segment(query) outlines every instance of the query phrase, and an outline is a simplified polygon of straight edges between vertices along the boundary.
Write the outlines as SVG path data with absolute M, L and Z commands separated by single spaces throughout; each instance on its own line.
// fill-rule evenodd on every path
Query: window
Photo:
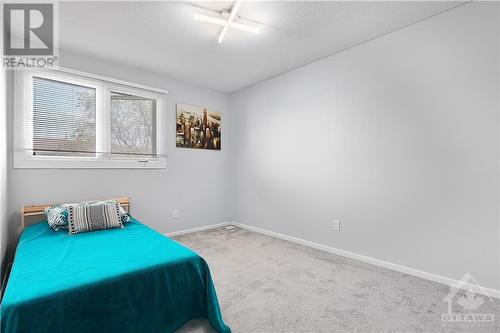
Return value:
M 164 113 L 162 109 L 166 92 L 151 89 L 140 86 L 67 72 L 51 71 L 49 72 L 28 72 L 16 73 L 17 116 L 15 118 L 15 142 L 14 167 L 26 168 L 166 168 Z
M 96 148 L 96 88 L 89 87 L 52 80 L 33 76 L 33 155 L 58 156 L 95 156 Z
M 156 154 L 156 144 L 155 140 L 156 134 L 156 100 L 154 99 L 115 92 L 111 92 L 111 153 L 120 156 L 138 155 L 139 156 L 150 156 Z

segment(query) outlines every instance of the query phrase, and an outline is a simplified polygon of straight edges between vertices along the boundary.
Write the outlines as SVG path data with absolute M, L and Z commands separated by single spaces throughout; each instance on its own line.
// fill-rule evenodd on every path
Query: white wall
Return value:
M 6 103 L 6 75 L 4 68 L 0 66 L 0 261 L 0 279 L 3 278 L 6 266 L 7 235 L 7 126 Z
M 498 117 L 499 101 L 499 12 L 497 3 L 471 3 L 233 94 L 231 100 L 234 157 L 232 168 L 234 217 L 239 222 L 455 279 L 469 272 L 484 286 L 500 290 L 499 219 L 499 121 Z M 341 218 L 341 232 L 333 232 L 332 221 Z
M 168 143 L 168 171 L 146 170 L 38 170 L 12 169 L 12 130 L 9 126 L 8 206 L 7 210 L 10 248 L 16 244 L 20 205 L 128 195 L 132 197 L 133 215 L 163 233 L 232 220 L 456 279 L 468 271 L 484 286 L 500 290 L 499 197 L 499 123 L 498 4 L 474 2 L 249 88 L 229 96 L 136 69 L 78 56 L 67 52 L 61 52 L 62 66 L 168 89 Z M 223 150 L 219 152 L 175 148 L 175 106 L 177 102 L 209 106 L 224 113 Z M 333 218 L 342 218 L 341 232 L 332 231 Z M 181 217 L 176 221 L 168 218 L 174 208 L 180 209 Z M 8 101 L 9 125 L 12 123 L 12 101 Z M 12 96 L 12 78 L 9 74 L 8 96 Z
M 90 170 L 74 169 L 12 169 L 12 126 L 9 126 L 9 201 L 8 205 L 10 245 L 11 249 L 15 246 L 20 218 L 20 207 L 25 204 L 59 202 L 87 199 L 123 196 L 131 196 L 132 214 L 138 219 L 163 233 L 197 227 L 229 220 L 227 172 L 228 164 L 228 148 L 229 139 L 223 126 L 222 151 L 212 151 L 181 149 L 175 148 L 175 108 L 177 102 L 210 107 L 221 112 L 225 123 L 230 120 L 227 106 L 228 98 L 225 94 L 194 86 L 129 67 L 124 67 L 79 56 L 61 51 L 61 66 L 170 90 L 167 99 L 167 120 L 168 124 L 167 144 L 168 170 L 112 170 L 94 169 Z M 180 209 L 180 219 L 169 219 L 173 209 Z M 12 124 L 12 100 L 10 100 L 9 113 L 9 124 Z M 10 82 L 9 86 L 12 91 L 12 75 L 9 75 Z

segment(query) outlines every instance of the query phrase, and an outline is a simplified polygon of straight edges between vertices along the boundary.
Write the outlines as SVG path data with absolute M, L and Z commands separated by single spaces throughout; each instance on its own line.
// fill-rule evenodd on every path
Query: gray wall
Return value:
M 499 102 L 498 3 L 471 3 L 233 94 L 231 99 L 233 143 L 236 147 L 233 158 L 233 215 L 240 222 L 405 266 L 457 279 L 468 271 L 484 286 L 500 289 L 499 254 L 499 127 L 498 116 Z M 341 218 L 341 232 L 333 231 L 332 220 Z
M 177 102 L 210 107 L 221 112 L 225 123 L 229 121 L 227 95 L 142 71 L 138 69 L 116 65 L 78 56 L 74 54 L 61 51 L 61 66 L 170 90 L 167 99 L 168 129 L 167 142 L 168 170 L 162 170 L 48 169 L 12 169 L 12 154 L 9 154 L 9 194 L 8 213 L 10 244 L 11 250 L 15 246 L 20 218 L 20 207 L 25 204 L 59 202 L 64 202 L 76 200 L 122 196 L 131 196 L 132 214 L 140 220 L 162 233 L 213 224 L 229 220 L 227 171 L 228 167 L 228 145 L 230 141 L 223 127 L 223 146 L 221 151 L 207 151 L 175 148 L 175 108 Z M 180 209 L 180 219 L 169 219 L 173 209 Z M 12 152 L 12 126 L 9 126 L 9 150 Z M 12 124 L 12 103 L 9 107 L 9 124 Z

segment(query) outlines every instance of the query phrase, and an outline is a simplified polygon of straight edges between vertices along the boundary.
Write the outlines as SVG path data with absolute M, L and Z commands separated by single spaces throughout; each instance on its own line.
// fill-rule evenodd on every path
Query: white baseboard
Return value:
M 455 279 L 396 264 L 371 257 L 366 256 L 343 250 L 295 237 L 264 229 L 236 222 L 226 222 L 217 224 L 170 233 L 166 235 L 171 236 L 184 234 L 232 225 L 244 229 L 273 237 L 285 240 L 326 252 L 331 253 L 349 258 L 389 269 L 428 280 L 447 285 L 459 285 L 460 281 Z M 482 287 L 477 285 L 467 283 L 462 286 L 479 294 L 500 299 L 500 290 L 496 290 L 491 288 Z
M 171 236 L 175 236 L 192 233 L 207 230 L 213 229 L 225 226 L 235 224 L 232 222 L 222 222 L 224 223 L 213 224 L 211 225 L 194 228 L 177 231 L 167 233 L 164 235 L 171 237 Z

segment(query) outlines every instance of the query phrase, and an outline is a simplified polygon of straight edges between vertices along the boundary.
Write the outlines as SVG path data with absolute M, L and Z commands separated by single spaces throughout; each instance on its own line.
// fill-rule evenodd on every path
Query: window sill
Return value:
M 167 169 L 167 159 L 164 157 L 146 162 L 135 160 L 102 159 L 92 158 L 51 157 L 34 157 L 22 152 L 14 153 L 13 168 L 18 169 Z

